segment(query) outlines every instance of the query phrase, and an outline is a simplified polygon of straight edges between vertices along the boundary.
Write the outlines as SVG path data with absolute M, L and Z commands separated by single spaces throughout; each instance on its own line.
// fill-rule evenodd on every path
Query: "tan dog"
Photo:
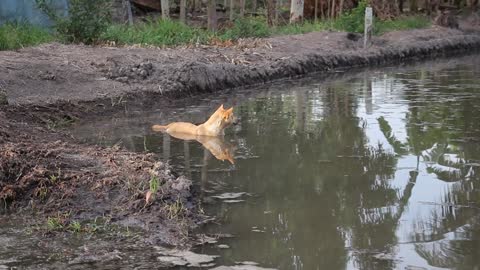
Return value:
M 225 110 L 222 104 L 211 116 L 205 123 L 198 125 L 186 122 L 174 122 L 169 124 L 165 126 L 159 125 L 153 125 L 152 128 L 155 131 L 160 131 L 165 132 L 169 134 L 186 134 L 200 136 L 215 136 L 224 135 L 224 129 L 234 123 L 235 119 L 233 115 L 233 107 L 227 110 Z

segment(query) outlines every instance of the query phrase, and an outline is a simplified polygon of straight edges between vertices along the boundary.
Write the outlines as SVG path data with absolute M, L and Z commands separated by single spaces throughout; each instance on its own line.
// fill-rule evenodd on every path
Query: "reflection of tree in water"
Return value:
M 459 267 L 459 269 L 472 269 L 480 264 L 480 259 L 478 255 L 480 236 L 479 210 L 470 207 L 480 208 L 480 168 L 477 164 L 480 159 L 480 145 L 477 140 L 480 136 L 480 97 L 478 93 L 479 76 L 480 72 L 463 72 L 458 69 L 426 72 L 405 76 L 403 82 L 408 87 L 405 95 L 409 105 L 409 112 L 407 116 L 407 124 L 408 144 L 412 152 L 421 158 L 427 167 L 427 172 L 435 174 L 438 179 L 452 184 L 444 193 L 440 207 L 441 211 L 433 211 L 430 219 L 420 221 L 416 226 L 425 228 L 425 233 L 416 233 L 416 241 L 425 243 L 416 244 L 416 251 L 432 265 L 440 267 Z M 462 85 L 462 89 L 457 89 L 452 86 L 452 82 Z M 447 233 L 455 234 L 454 239 L 445 239 Z
M 350 241 L 353 247 L 360 250 L 370 248 L 382 249 L 395 241 L 395 227 L 397 215 L 384 205 L 393 206 L 401 203 L 397 190 L 390 186 L 389 181 L 393 176 L 396 165 L 396 158 L 380 146 L 372 148 L 368 146 L 363 124 L 356 115 L 357 100 L 349 90 L 336 86 L 318 91 L 298 91 L 292 96 L 279 96 L 259 100 L 240 111 L 242 119 L 249 119 L 250 124 L 242 126 L 247 142 L 261 158 L 251 162 L 249 175 L 255 175 L 251 182 L 247 175 L 237 176 L 247 181 L 244 185 L 253 185 L 260 194 L 265 200 L 265 206 L 271 213 L 265 223 L 267 231 L 274 235 L 271 245 L 263 248 L 276 252 L 265 252 L 271 256 L 268 261 L 280 261 L 280 268 L 290 268 L 292 264 L 301 264 L 303 269 L 314 269 L 321 265 L 333 269 L 345 267 L 347 256 L 344 246 L 346 240 Z M 386 266 L 370 263 L 368 258 L 359 256 L 357 264 L 363 269 L 373 269 Z M 323 109 L 321 120 L 312 120 L 312 110 L 317 109 L 314 104 L 327 104 Z M 257 136 L 261 133 L 269 136 Z M 244 215 L 253 215 L 250 211 Z
M 446 239 L 418 244 L 415 245 L 415 249 L 418 254 L 428 261 L 430 265 L 438 267 L 461 269 L 476 269 L 480 263 L 480 259 L 478 255 L 480 236 L 480 219 L 478 216 L 469 220 L 468 225 L 463 226 L 456 234 L 457 239 L 447 240 Z

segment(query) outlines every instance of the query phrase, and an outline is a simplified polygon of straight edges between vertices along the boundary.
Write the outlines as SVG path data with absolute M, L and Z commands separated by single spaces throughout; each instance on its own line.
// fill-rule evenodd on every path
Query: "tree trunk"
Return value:
M 334 19 L 335 17 L 335 6 L 336 0 L 332 0 L 331 9 L 331 18 Z
M 318 1 L 320 0 L 315 0 L 314 15 L 314 21 L 317 22 L 318 20 Z
M 327 18 L 325 18 L 324 7 L 324 0 L 320 0 L 320 5 L 321 19 L 323 20 Z
M 240 7 L 239 16 L 240 18 L 244 18 L 245 10 L 245 0 L 240 0 Z
M 276 9 L 275 10 L 276 1 L 274 0 L 266 0 L 267 2 L 267 22 L 270 27 L 272 27 L 275 25 L 274 21 L 275 23 Z
M 168 19 L 169 17 L 169 4 L 168 0 L 161 0 L 162 17 L 162 19 Z
M 273 22 L 274 25 L 278 25 L 278 18 L 280 15 L 281 10 L 280 9 L 283 5 L 283 0 L 277 0 L 273 1 L 273 8 L 275 15 L 275 20 Z
M 132 8 L 130 0 L 126 0 L 126 3 L 127 13 L 129 25 L 133 25 L 133 21 Z
M 257 8 L 257 0 L 252 0 L 252 11 L 256 16 Z
M 194 11 L 198 12 L 199 11 L 201 10 L 201 6 L 202 4 L 201 0 L 194 0 Z
M 281 8 L 283 4 L 282 0 L 275 0 L 274 3 L 274 13 L 275 15 L 273 23 L 274 25 L 278 25 L 280 12 L 281 12 Z
M 339 5 L 339 9 L 338 16 L 341 16 L 343 12 L 343 10 L 344 0 L 340 0 Z
M 331 15 L 330 11 L 331 7 L 330 5 L 332 3 L 328 0 L 325 0 L 327 1 L 327 3 L 326 18 L 330 18 L 331 20 L 330 13 Z
M 208 0 L 208 7 L 207 11 L 208 21 L 208 29 L 211 31 L 216 31 L 217 24 L 216 11 L 216 1 L 214 0 Z
M 417 12 L 418 9 L 417 0 L 410 0 L 410 12 Z
M 304 0 L 293 0 L 291 1 L 290 18 L 290 23 L 292 24 L 302 22 L 303 20 Z
M 403 13 L 404 4 L 404 0 L 398 0 L 398 5 L 400 13 Z
M 234 17 L 234 6 L 235 0 L 230 0 L 230 8 L 229 17 L 230 21 L 233 21 Z
M 186 0 L 180 0 L 180 20 L 182 23 L 186 23 Z

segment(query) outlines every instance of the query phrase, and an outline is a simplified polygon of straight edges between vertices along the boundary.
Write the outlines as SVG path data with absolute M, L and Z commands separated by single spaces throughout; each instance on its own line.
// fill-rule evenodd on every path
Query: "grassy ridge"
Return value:
M 37 45 L 43 43 L 49 42 L 54 40 L 54 37 L 47 30 L 24 23 L 8 23 L 0 26 L 0 50 L 11 50 L 31 46 Z
M 215 33 L 203 29 L 191 27 L 176 21 L 166 20 L 153 20 L 131 26 L 121 25 L 110 25 L 100 36 L 98 43 L 113 42 L 118 45 L 129 45 L 136 44 L 156 46 L 171 46 L 195 43 L 208 44 L 212 39 L 229 40 L 251 37 L 266 37 L 280 35 L 300 34 L 317 31 L 334 30 L 352 32 L 361 32 L 363 28 L 358 26 L 358 15 L 351 12 L 333 21 L 305 22 L 301 24 L 280 26 L 272 28 L 268 27 L 264 18 L 246 18 L 235 21 L 232 27 Z M 0 27 L 0 50 L 10 50 L 39 44 L 55 40 L 61 41 L 66 39 L 58 35 L 54 35 L 43 29 L 27 24 L 5 24 Z M 391 31 L 412 29 L 428 27 L 431 21 L 426 17 L 420 16 L 409 16 L 387 21 L 376 21 L 374 25 L 375 34 L 380 34 Z

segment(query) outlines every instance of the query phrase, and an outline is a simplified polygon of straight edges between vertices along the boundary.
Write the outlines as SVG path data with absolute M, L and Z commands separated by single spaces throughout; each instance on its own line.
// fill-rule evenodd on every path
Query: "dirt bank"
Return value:
M 0 52 L 0 92 L 5 91 L 10 105 L 0 105 L 0 198 L 9 203 L 11 210 L 39 213 L 39 219 L 62 216 L 63 225 L 67 227 L 72 220 L 90 220 L 104 215 L 119 224 L 136 225 L 144 229 L 153 228 L 152 241 L 178 245 L 187 243 L 185 233 L 199 220 L 200 212 L 192 197 L 190 181 L 171 172 L 169 167 L 152 155 L 130 153 L 120 149 L 83 145 L 72 139 L 63 127 L 78 119 L 121 110 L 125 100 L 141 99 L 146 101 L 161 97 L 178 98 L 230 88 L 252 85 L 314 72 L 323 72 L 354 67 L 371 66 L 448 54 L 468 52 L 480 48 L 480 32 L 434 27 L 427 29 L 389 33 L 375 38 L 371 47 L 363 50 L 360 36 L 334 32 L 322 32 L 255 40 L 246 40 L 229 47 L 199 46 L 171 49 L 94 47 L 75 45 L 49 44 L 17 51 Z M 157 179 L 159 187 L 154 198 L 146 203 L 147 192 L 152 190 L 152 179 Z
M 0 87 L 6 91 L 10 103 L 27 104 L 50 103 L 58 101 L 82 101 L 102 99 L 111 99 L 113 103 L 126 96 L 136 96 L 152 93 L 158 96 L 165 95 L 179 97 L 229 88 L 262 83 L 282 78 L 297 76 L 312 72 L 322 72 L 340 68 L 376 65 L 468 51 L 480 48 L 480 32 L 433 27 L 427 29 L 393 32 L 374 38 L 372 47 L 364 50 L 361 36 L 338 32 L 320 32 L 255 40 L 244 40 L 230 47 L 203 46 L 187 48 L 166 49 L 93 47 L 74 45 L 48 44 L 33 48 L 23 49 L 16 52 L 0 52 Z

